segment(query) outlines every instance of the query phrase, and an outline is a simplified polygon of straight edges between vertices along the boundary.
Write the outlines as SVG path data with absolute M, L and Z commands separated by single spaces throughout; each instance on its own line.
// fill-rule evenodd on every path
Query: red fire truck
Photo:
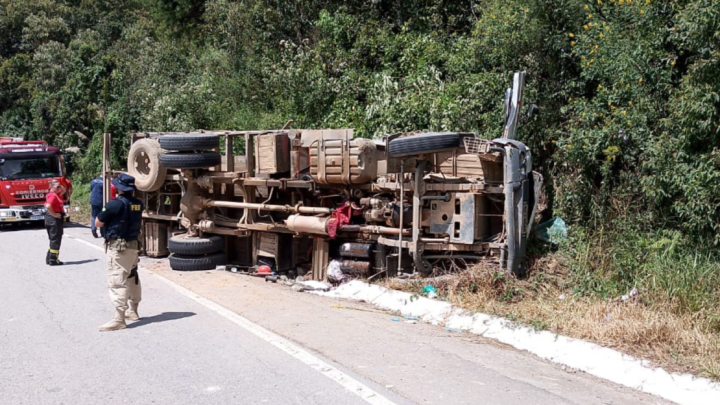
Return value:
M 62 154 L 58 147 L 50 146 L 44 141 L 26 141 L 21 138 L 11 137 L 0 137 L 0 223 L 43 221 L 45 210 L 44 206 L 46 193 L 49 193 L 49 182 L 56 179 L 67 189 L 63 198 L 68 212 L 69 199 L 72 193 L 72 184 L 66 176 L 66 170 Z

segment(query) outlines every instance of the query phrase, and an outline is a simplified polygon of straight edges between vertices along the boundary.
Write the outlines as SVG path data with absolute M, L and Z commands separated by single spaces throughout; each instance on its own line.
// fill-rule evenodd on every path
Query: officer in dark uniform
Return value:
M 138 305 L 141 299 L 141 286 L 137 270 L 138 264 L 138 237 L 140 237 L 143 206 L 142 202 L 133 195 L 136 190 L 134 177 L 123 173 L 112 180 L 112 184 L 116 187 L 118 194 L 117 198 L 107 203 L 103 210 L 97 217 L 95 223 L 96 227 L 101 229 L 101 233 L 105 240 L 108 263 L 108 285 L 110 297 L 114 305 L 116 313 L 112 320 L 100 326 L 99 331 L 112 331 L 126 328 L 126 320 L 134 321 L 140 319 L 137 313 Z

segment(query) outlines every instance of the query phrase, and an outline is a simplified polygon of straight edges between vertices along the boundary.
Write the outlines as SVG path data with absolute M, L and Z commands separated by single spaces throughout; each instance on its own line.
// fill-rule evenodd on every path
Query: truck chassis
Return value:
M 145 204 L 145 251 L 154 257 L 170 254 L 171 267 L 180 270 L 201 270 L 224 264 L 253 267 L 264 263 L 280 274 L 310 276 L 315 279 L 326 279 L 329 260 L 337 260 L 343 273 L 355 276 L 418 274 L 425 275 L 486 260 L 519 275 L 524 274 L 526 245 L 543 177 L 532 171 L 530 150 L 522 143 L 513 139 L 520 107 L 523 72 L 506 96 L 506 130 L 503 138 L 483 140 L 474 133 L 450 132 L 388 134 L 378 141 L 354 137 L 353 129 L 290 129 L 247 131 L 203 131 L 192 133 L 132 133 L 127 172 L 135 177 Z M 244 146 L 244 154 L 234 154 Z

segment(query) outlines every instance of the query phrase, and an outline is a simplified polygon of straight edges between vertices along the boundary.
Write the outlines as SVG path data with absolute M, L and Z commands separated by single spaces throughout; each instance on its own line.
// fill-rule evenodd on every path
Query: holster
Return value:
M 128 279 L 133 278 L 135 279 L 135 284 L 138 285 L 139 283 L 139 278 L 138 267 L 136 264 L 132 269 L 129 275 L 128 274 Z
M 105 245 L 106 253 L 107 251 L 108 246 L 115 249 L 116 251 L 121 252 L 128 248 L 128 243 L 129 242 L 124 239 L 118 238 L 119 239 L 110 240 L 106 240 Z

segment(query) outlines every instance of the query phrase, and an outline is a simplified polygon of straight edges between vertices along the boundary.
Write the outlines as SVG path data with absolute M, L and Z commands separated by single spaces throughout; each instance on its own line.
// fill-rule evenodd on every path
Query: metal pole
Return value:
M 110 201 L 111 197 L 111 180 L 110 176 L 111 166 L 111 133 L 103 133 L 103 162 L 102 166 L 103 188 L 103 205 L 105 205 Z
M 402 231 L 404 223 L 404 159 L 402 159 L 400 165 L 401 165 L 400 178 L 400 208 L 398 232 L 399 246 L 398 250 L 399 254 L 398 259 L 398 273 L 402 273 L 402 249 L 403 233 Z
M 383 226 L 367 225 L 345 225 L 341 227 L 340 226 L 339 231 L 344 232 L 365 232 L 373 234 L 404 235 L 411 235 L 411 232 L 406 230 L 401 230 L 397 228 L 392 228 Z
M 413 242 L 411 253 L 417 271 L 426 274 L 431 273 L 432 268 L 428 262 L 424 260 L 423 255 L 424 247 L 420 237 L 422 216 L 422 206 L 421 199 L 425 191 L 424 178 L 424 171 L 430 161 L 425 160 L 418 160 L 416 164 L 416 169 L 414 181 L 413 208 L 412 238 Z
M 204 200 L 203 205 L 207 207 L 221 207 L 230 208 L 253 209 L 268 211 L 276 211 L 296 213 L 307 214 L 329 214 L 333 211 L 330 208 L 318 207 L 291 206 L 287 205 L 278 205 L 258 203 L 236 202 L 228 201 Z

